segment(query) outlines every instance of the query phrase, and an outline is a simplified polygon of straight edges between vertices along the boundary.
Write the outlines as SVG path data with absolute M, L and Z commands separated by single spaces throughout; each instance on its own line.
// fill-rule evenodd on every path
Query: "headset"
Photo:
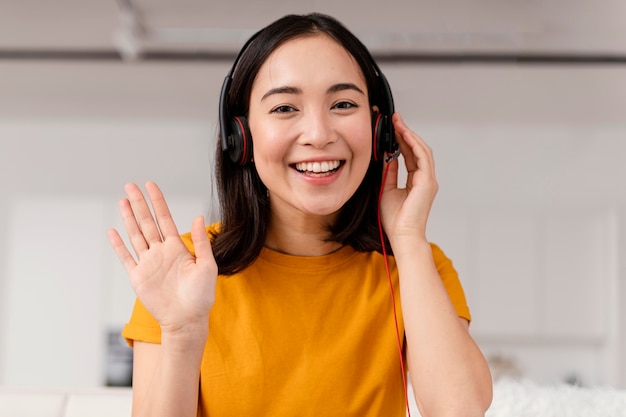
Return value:
M 219 119 L 222 151 L 229 154 L 230 161 L 241 166 L 251 163 L 253 155 L 253 142 L 246 116 L 240 115 L 231 117 L 228 107 L 228 101 L 233 74 L 242 56 L 251 44 L 263 30 L 261 30 L 250 37 L 238 53 L 231 68 L 225 78 L 221 90 L 219 105 Z M 396 157 L 399 153 L 391 117 L 395 111 L 393 98 L 388 81 L 365 46 L 363 46 L 372 67 L 382 89 L 383 103 L 378 103 L 380 110 L 372 113 L 372 160 L 381 161 L 386 154 L 391 155 L 387 158 L 387 162 Z

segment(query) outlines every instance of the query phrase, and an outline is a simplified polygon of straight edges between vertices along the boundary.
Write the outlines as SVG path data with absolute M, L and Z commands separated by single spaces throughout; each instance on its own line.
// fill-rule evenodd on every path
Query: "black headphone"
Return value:
M 251 162 L 253 154 L 253 147 L 252 136 L 245 116 L 230 116 L 227 105 L 233 74 L 241 57 L 251 43 L 263 31 L 261 30 L 249 38 L 236 57 L 233 64 L 222 85 L 219 104 L 219 117 L 222 152 L 228 152 L 231 161 L 240 165 L 245 165 Z M 372 160 L 381 161 L 386 153 L 391 154 L 398 150 L 398 145 L 395 139 L 394 130 L 391 118 L 395 110 L 392 94 L 387 80 L 366 47 L 364 46 L 365 51 L 383 90 L 383 107 L 372 115 Z

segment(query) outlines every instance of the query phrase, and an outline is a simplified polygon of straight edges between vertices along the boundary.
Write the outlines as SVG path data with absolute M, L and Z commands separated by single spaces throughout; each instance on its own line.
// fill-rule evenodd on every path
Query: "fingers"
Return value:
M 118 206 L 123 222 L 126 233 L 135 252 L 138 256 L 146 250 L 148 249 L 148 244 L 138 224 L 130 202 L 128 199 L 124 198 L 119 201 Z
M 151 182 L 146 184 L 147 192 L 154 211 L 154 216 L 146 199 L 137 185 L 131 182 L 124 187 L 127 197 L 119 201 L 119 208 L 127 234 L 135 254 L 139 257 L 153 245 L 162 242 L 165 238 L 174 236 L 179 239 L 179 234 L 173 220 L 163 194 L 155 183 Z
M 146 187 L 147 193 L 154 212 L 154 217 L 146 199 L 137 185 L 133 183 L 129 183 L 124 187 L 128 197 L 119 201 L 119 208 L 132 248 L 140 261 L 143 254 L 149 250 L 155 245 L 162 242 L 167 238 L 175 238 L 180 241 L 180 236 L 162 192 L 154 182 L 147 182 Z M 214 261 L 210 241 L 206 232 L 203 217 L 200 216 L 194 220 L 192 232 L 192 236 L 197 256 Z M 119 235 L 117 231 L 113 230 L 109 232 L 109 239 L 117 255 L 127 268 L 131 268 L 137 265 L 133 257 Z
M 114 229 L 110 229 L 108 232 L 109 241 L 115 252 L 118 258 L 127 272 L 128 274 L 136 265 L 136 261 L 128 250 L 121 237 L 118 232 Z
M 164 239 L 168 237 L 179 237 L 179 233 L 171 215 L 170 211 L 163 195 L 156 183 L 152 182 L 148 182 L 146 185 L 146 189 L 150 198 L 158 227 Z
M 125 188 L 135 220 L 135 224 L 133 224 L 128 212 L 124 218 L 124 223 L 128 231 L 130 226 L 131 230 L 142 235 L 148 247 L 162 241 L 162 238 L 149 206 L 142 192 L 136 184 L 128 183 Z M 130 240 L 135 243 L 132 235 Z M 135 237 L 139 240 L 139 236 Z
M 434 160 L 432 150 L 422 139 L 407 126 L 401 116 L 396 112 L 392 118 L 398 142 L 403 156 L 404 157 L 407 170 L 410 173 L 420 170 L 434 177 Z

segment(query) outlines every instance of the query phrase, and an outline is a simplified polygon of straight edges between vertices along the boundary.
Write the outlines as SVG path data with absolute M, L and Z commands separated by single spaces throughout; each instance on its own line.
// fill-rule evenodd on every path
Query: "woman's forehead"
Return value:
M 271 53 L 260 68 L 254 83 L 260 83 L 275 86 L 279 84 L 303 83 L 307 84 L 323 78 L 335 78 L 341 82 L 350 81 L 366 88 L 365 76 L 356 60 L 342 44 L 325 34 L 317 34 L 298 37 L 284 42 Z

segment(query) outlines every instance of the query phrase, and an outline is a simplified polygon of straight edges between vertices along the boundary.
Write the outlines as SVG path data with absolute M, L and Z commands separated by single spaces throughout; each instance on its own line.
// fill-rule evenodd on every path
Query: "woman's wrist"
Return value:
M 425 236 L 413 235 L 401 236 L 389 237 L 391 246 L 393 250 L 394 256 L 396 258 L 404 256 L 415 256 L 422 252 L 431 254 L 432 250 L 430 244 Z
M 162 345 L 167 345 L 174 348 L 179 347 L 183 349 L 189 349 L 190 346 L 200 346 L 204 347 L 204 345 L 208 336 L 208 320 L 203 323 L 194 323 L 172 329 L 172 328 L 162 328 L 161 335 L 161 341 Z

